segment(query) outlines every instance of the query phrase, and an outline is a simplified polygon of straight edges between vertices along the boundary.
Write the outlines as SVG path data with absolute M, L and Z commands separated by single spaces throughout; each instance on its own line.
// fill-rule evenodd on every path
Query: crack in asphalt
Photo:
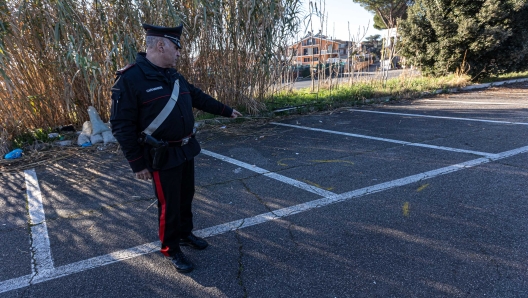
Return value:
M 30 243 L 30 253 L 32 268 L 32 272 L 34 269 L 34 271 L 28 283 L 30 287 L 32 284 L 33 279 L 38 275 L 38 266 L 37 261 L 35 257 L 36 252 L 36 248 L 33 245 L 34 240 L 33 239 L 32 227 L 37 225 L 31 223 L 30 217 L 29 202 L 29 197 L 26 193 L 26 207 L 27 215 L 28 221 L 27 219 L 26 227 L 28 231 Z M 29 289 L 29 286 L 28 288 L 27 290 L 25 290 L 23 294 Z M 41 224 L 43 223 L 38 223 Z
M 293 232 L 291 228 L 294 224 L 291 222 L 289 222 L 288 229 L 289 235 L 291 239 L 291 240 L 295 245 L 297 248 L 299 245 L 299 244 L 296 240 L 294 236 Z
M 242 276 L 244 271 L 243 258 L 244 254 L 243 249 L 243 245 L 242 240 L 240 236 L 240 230 L 239 230 L 243 225 L 245 220 L 242 220 L 240 226 L 236 228 L 235 233 L 235 237 L 237 241 L 238 247 L 238 257 L 237 280 L 239 285 L 242 289 L 243 295 L 244 298 L 248 298 L 248 292 L 243 280 L 243 276 Z
M 36 253 L 36 249 L 33 245 L 33 236 L 31 227 L 36 225 L 32 225 L 28 220 L 27 226 L 29 235 L 30 243 L 30 255 L 32 267 L 32 274 L 28 282 L 28 285 L 21 295 L 21 297 L 26 297 L 26 293 L 31 290 L 32 283 L 34 278 L 39 274 L 37 261 L 35 257 Z M 29 216 L 29 209 L 28 211 L 28 218 Z
M 242 180 L 242 183 L 247 192 L 253 195 L 259 202 L 262 205 L 266 208 L 266 210 L 275 216 L 277 216 L 278 215 L 273 212 L 276 210 L 274 210 L 267 205 L 261 197 L 252 191 L 246 183 Z

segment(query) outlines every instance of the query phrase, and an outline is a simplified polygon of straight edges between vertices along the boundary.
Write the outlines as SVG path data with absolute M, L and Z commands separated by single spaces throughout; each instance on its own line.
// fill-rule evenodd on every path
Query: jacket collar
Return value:
M 162 68 L 156 66 L 149 61 L 146 57 L 146 53 L 142 52 L 138 52 L 136 56 L 136 63 L 140 68 L 142 70 L 146 77 L 161 79 L 166 79 L 166 76 L 161 73 Z M 172 75 L 176 74 L 176 70 L 172 69 L 170 69 Z

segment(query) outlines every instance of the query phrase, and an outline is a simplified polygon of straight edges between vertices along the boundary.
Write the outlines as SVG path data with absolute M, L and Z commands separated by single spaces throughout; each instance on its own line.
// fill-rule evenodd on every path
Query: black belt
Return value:
M 169 147 L 181 147 L 187 144 L 191 138 L 195 138 L 195 135 L 193 134 L 190 135 L 180 140 L 176 141 L 169 141 L 167 142 Z

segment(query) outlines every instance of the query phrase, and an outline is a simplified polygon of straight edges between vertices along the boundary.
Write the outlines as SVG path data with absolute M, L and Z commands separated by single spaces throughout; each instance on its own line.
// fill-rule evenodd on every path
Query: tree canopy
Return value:
M 383 29 L 392 28 L 396 27 L 398 18 L 405 18 L 408 5 L 412 4 L 415 1 L 403 0 L 354 0 L 352 1 L 359 4 L 368 11 L 376 14 L 374 21 L 374 25 L 376 29 Z
M 365 40 L 370 41 L 368 42 L 377 41 L 375 42 L 380 41 L 381 37 L 381 35 L 377 34 L 373 35 L 371 35 L 365 38 Z
M 400 43 L 400 53 L 409 59 L 412 64 L 419 67 L 426 73 L 441 75 L 461 70 L 475 78 L 480 78 L 505 72 L 528 70 L 528 4 L 523 0 L 417 0 L 409 10 L 407 19 L 400 22 L 398 28 L 402 39 Z
M 374 28 L 378 30 L 381 30 L 388 29 L 384 23 L 383 22 L 382 18 L 377 14 L 375 14 L 373 20 L 374 20 L 373 25 Z

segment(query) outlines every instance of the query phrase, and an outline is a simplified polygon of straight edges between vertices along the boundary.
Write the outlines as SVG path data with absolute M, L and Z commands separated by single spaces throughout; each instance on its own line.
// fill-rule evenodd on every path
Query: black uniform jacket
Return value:
M 133 171 L 137 172 L 147 168 L 152 171 L 149 160 L 149 145 L 140 145 L 137 141 L 141 133 L 157 116 L 163 109 L 171 96 L 175 80 L 179 78 L 180 92 L 177 103 L 167 118 L 152 135 L 155 139 L 167 141 L 178 141 L 192 134 L 194 125 L 193 107 L 214 114 L 230 117 L 233 110 L 229 107 L 211 97 L 189 83 L 176 70 L 171 68 L 165 69 L 154 66 L 145 57 L 145 53 L 137 53 L 136 63 L 129 65 L 116 73 L 117 77 L 112 90 L 112 100 L 111 121 L 113 134 L 118 141 Z M 168 160 L 161 170 L 176 167 L 185 161 L 194 158 L 200 151 L 200 147 L 195 138 L 191 138 L 188 144 L 181 147 L 168 147 Z

